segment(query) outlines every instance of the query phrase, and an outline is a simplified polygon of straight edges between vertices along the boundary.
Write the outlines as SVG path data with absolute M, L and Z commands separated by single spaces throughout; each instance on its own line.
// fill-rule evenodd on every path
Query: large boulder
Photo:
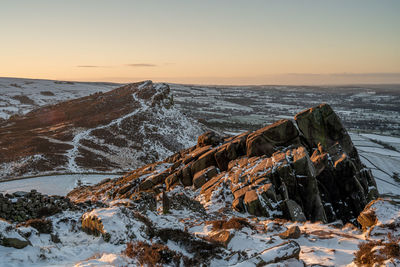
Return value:
M 301 147 L 292 151 L 293 155 L 293 168 L 296 174 L 297 180 L 299 187 L 299 191 L 307 218 L 312 218 L 313 221 L 318 221 L 327 222 L 325 211 L 320 197 L 320 194 L 316 178 L 316 172 L 313 164 L 305 148 Z
M 236 159 L 241 156 L 245 155 L 245 150 L 247 133 L 240 135 L 227 143 L 218 148 L 218 149 L 215 154 L 215 159 L 218 166 L 220 170 L 225 171 L 228 169 L 229 162 Z
M 312 158 L 313 164 L 320 170 L 317 176 L 318 186 L 321 193 L 321 200 L 324 205 L 325 211 L 328 221 L 333 221 L 339 219 L 348 222 L 356 223 L 355 219 L 369 201 L 377 197 L 376 184 L 370 172 L 360 168 L 343 150 L 339 143 L 336 143 L 326 150 L 320 145 L 318 150 L 314 151 Z M 329 157 L 331 160 L 324 160 L 323 157 Z
M 18 230 L 13 227 L 13 225 L 6 221 L 2 219 L 0 219 L 0 244 L 1 246 L 17 248 L 17 249 L 21 249 L 29 245 L 30 245 L 30 243 L 26 238 L 22 236 Z
M 299 256 L 301 249 L 300 245 L 297 242 L 293 241 L 288 241 L 273 247 L 269 248 L 261 252 L 256 258 L 258 261 L 257 266 L 265 266 L 269 264 L 281 262 L 285 260 L 292 259 L 299 259 Z
M 259 196 L 255 190 L 250 190 L 246 192 L 244 196 L 244 204 L 248 213 L 257 216 L 269 216 L 269 215 L 266 209 L 263 207 L 259 198 Z
M 400 238 L 400 222 L 399 209 L 398 205 L 387 200 L 381 199 L 376 199 L 378 200 L 371 201 L 358 216 L 357 220 L 361 225 L 364 231 L 367 231 L 367 234 L 371 236 L 382 236 L 386 237 L 390 233 L 393 238 Z

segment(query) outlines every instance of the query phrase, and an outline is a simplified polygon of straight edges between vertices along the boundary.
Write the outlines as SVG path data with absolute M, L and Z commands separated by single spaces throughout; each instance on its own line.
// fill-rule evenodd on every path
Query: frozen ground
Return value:
M 43 194 L 52 195 L 60 195 L 64 196 L 70 191 L 80 184 L 81 185 L 92 185 L 98 183 L 104 179 L 118 177 L 118 175 L 89 174 L 88 174 L 68 174 L 64 175 L 54 175 L 31 178 L 11 181 L 0 183 L 0 193 L 12 193 L 18 191 L 25 191 L 29 192 L 30 190 L 35 189 L 39 192 Z
M 360 155 L 361 160 L 367 167 L 371 169 L 377 183 L 379 192 L 383 195 L 394 199 L 395 200 L 400 202 L 400 179 L 398 175 L 400 175 L 400 154 L 397 148 L 400 143 L 400 138 L 379 135 L 363 134 L 358 134 L 350 133 L 351 137 Z
M 352 86 L 233 86 L 205 86 L 170 84 L 175 101 L 182 111 L 201 121 L 212 128 L 218 128 L 222 131 L 231 132 L 240 132 L 244 130 L 255 130 L 281 118 L 291 118 L 300 111 L 326 102 L 331 105 L 335 111 L 341 118 L 346 128 L 355 131 L 359 131 L 389 135 L 400 135 L 400 85 Z
M 48 80 L 31 79 L 11 78 L 0 77 L 0 118 L 6 119 L 15 114 L 25 114 L 30 111 L 39 106 L 42 106 L 85 96 L 98 92 L 105 92 L 121 86 L 120 84 L 95 82 L 71 82 Z
M 7 230 L 5 235 L 23 238 L 19 235 L 30 233 L 28 240 L 32 244 L 21 250 L 0 246 L 1 266 L 123 266 L 138 266 L 138 262 L 134 259 L 128 258 L 122 253 L 126 247 L 126 243 L 130 241 L 162 242 L 171 249 L 190 257 L 194 256 L 186 246 L 172 240 L 162 241 L 156 236 L 150 241 L 145 230 L 147 226 L 129 209 L 123 207 L 122 203 L 129 204 L 130 200 L 126 200 L 122 202 L 110 202 L 108 208 L 98 208 L 86 213 L 79 211 L 68 211 L 49 217 L 53 223 L 53 232 L 59 236 L 61 243 L 53 243 L 49 234 L 39 234 L 33 227 L 21 227 L 16 230 Z M 296 225 L 300 228 L 301 234 L 298 239 L 288 239 L 297 243 L 301 249 L 299 258 L 305 262 L 307 266 L 315 264 L 319 266 L 356 266 L 353 262 L 355 252 L 359 243 L 375 238 L 380 238 L 379 235 L 369 236 L 368 233 L 348 225 L 343 226 L 338 222 L 329 225 L 318 223 L 296 223 L 260 218 L 247 219 L 251 224 L 241 229 L 228 229 L 232 237 L 227 246 L 223 248 L 219 258 L 211 259 L 207 266 L 255 266 L 261 259 L 272 259 L 281 253 L 290 253 L 290 244 L 283 245 L 287 240 L 282 239 L 279 234 Z M 140 215 L 146 217 L 154 229 L 185 230 L 191 235 L 197 238 L 206 238 L 218 232 L 207 221 L 220 215 L 207 210 L 205 213 L 184 208 L 177 210 L 173 209 L 169 214 L 162 214 L 160 200 L 155 211 L 145 210 Z M 101 220 L 103 230 L 110 237 L 108 242 L 104 241 L 102 235 L 98 236 L 89 235 L 80 229 L 80 219 L 94 216 Z M 380 224 L 387 224 L 398 220 L 395 206 L 387 202 L 377 203 L 375 208 Z M 300 262 L 294 259 L 290 259 L 274 266 L 303 266 Z M 6 222 L 0 221 L 0 231 L 11 227 Z M 225 216 L 245 217 L 247 215 L 233 212 Z M 184 190 L 183 188 L 179 191 L 188 194 L 193 194 L 192 190 Z M 384 227 L 380 230 L 386 231 Z
M 212 128 L 218 128 L 228 132 L 236 132 L 251 128 L 256 129 L 281 118 L 291 117 L 302 110 L 319 104 L 323 102 L 329 103 L 340 116 L 347 129 L 372 133 L 391 135 L 400 135 L 400 85 L 338 86 L 205 86 L 170 84 L 171 90 L 174 96 L 174 100 L 180 110 L 196 119 L 200 119 Z M 121 86 L 121 84 L 103 83 L 68 82 L 60 81 L 11 78 L 0 78 L 0 118 L 5 119 L 15 114 L 24 114 L 36 107 L 92 94 L 98 92 L 104 92 Z

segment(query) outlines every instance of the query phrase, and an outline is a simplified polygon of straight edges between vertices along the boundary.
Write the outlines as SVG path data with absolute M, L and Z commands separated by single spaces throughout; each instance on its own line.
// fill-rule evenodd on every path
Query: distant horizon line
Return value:
M 100 79 L 66 79 L 44 78 L 23 77 L 9 76 L 0 76 L 0 79 L 42 80 L 51 81 L 58 81 L 82 83 L 107 83 L 124 85 L 125 84 L 136 83 L 149 80 L 155 83 L 159 83 L 201 86 L 352 86 L 375 85 L 400 85 L 400 72 L 374 73 L 331 73 L 327 74 L 309 73 L 293 73 L 270 75 L 268 76 L 282 76 L 286 75 L 299 76 L 329 76 L 333 77 L 342 76 L 348 77 L 355 76 L 370 77 L 374 75 L 381 75 L 399 78 L 399 81 L 359 82 L 352 82 L 334 83 L 329 81 L 316 83 L 310 82 L 288 83 L 247 83 L 211 83 L 205 82 L 165 81 L 163 80 L 174 79 L 174 77 L 168 78 L 164 76 L 164 79 L 155 77 L 154 79 L 150 78 L 137 78 L 115 77 Z M 184 79 L 207 79 L 207 77 L 185 77 Z M 210 77 L 210 79 L 231 79 L 228 77 Z M 120 79 L 129 80 L 131 81 L 115 81 L 115 79 Z M 250 77 L 235 77 L 238 78 L 252 78 Z M 234 77 L 230 78 L 234 80 Z

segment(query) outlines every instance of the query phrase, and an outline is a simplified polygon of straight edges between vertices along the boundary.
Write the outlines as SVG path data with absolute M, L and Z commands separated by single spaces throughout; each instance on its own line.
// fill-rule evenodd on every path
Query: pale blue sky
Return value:
M 241 84 L 246 83 L 258 84 L 277 83 L 393 82 L 400 82 L 400 6 L 400 1 L 370 0 L 325 1 L 321 0 L 307 1 L 257 1 L 218 0 L 214 1 L 157 1 L 85 0 L 73 1 L 37 0 L 15 1 L 0 1 L 0 76 L 81 80 L 132 81 L 142 79 L 176 82 Z M 345 75 L 330 75 L 338 73 L 348 73 Z M 337 78 L 344 76 L 345 80 Z

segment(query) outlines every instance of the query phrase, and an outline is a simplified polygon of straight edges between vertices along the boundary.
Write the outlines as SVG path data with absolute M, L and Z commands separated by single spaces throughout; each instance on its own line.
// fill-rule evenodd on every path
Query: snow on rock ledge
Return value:
M 387 200 L 381 199 L 377 199 L 377 200 L 370 202 L 360 214 L 357 219 L 369 236 L 373 237 L 373 236 L 382 238 L 383 237 L 385 238 L 389 232 L 393 237 L 400 237 L 400 210 L 398 205 L 393 204 Z
M 87 233 L 97 236 L 101 235 L 104 241 L 114 244 L 120 244 L 125 243 L 133 239 L 142 240 L 146 240 L 146 236 L 144 235 L 144 231 L 140 231 L 145 228 L 145 225 L 136 219 L 133 212 L 123 207 L 113 207 L 109 208 L 105 208 L 95 209 L 82 215 L 82 229 Z
M 6 221 L 0 218 L 0 245 L 7 247 L 11 247 L 19 249 L 21 249 L 29 245 L 31 243 L 19 233 L 19 231 L 14 228 L 13 225 Z

